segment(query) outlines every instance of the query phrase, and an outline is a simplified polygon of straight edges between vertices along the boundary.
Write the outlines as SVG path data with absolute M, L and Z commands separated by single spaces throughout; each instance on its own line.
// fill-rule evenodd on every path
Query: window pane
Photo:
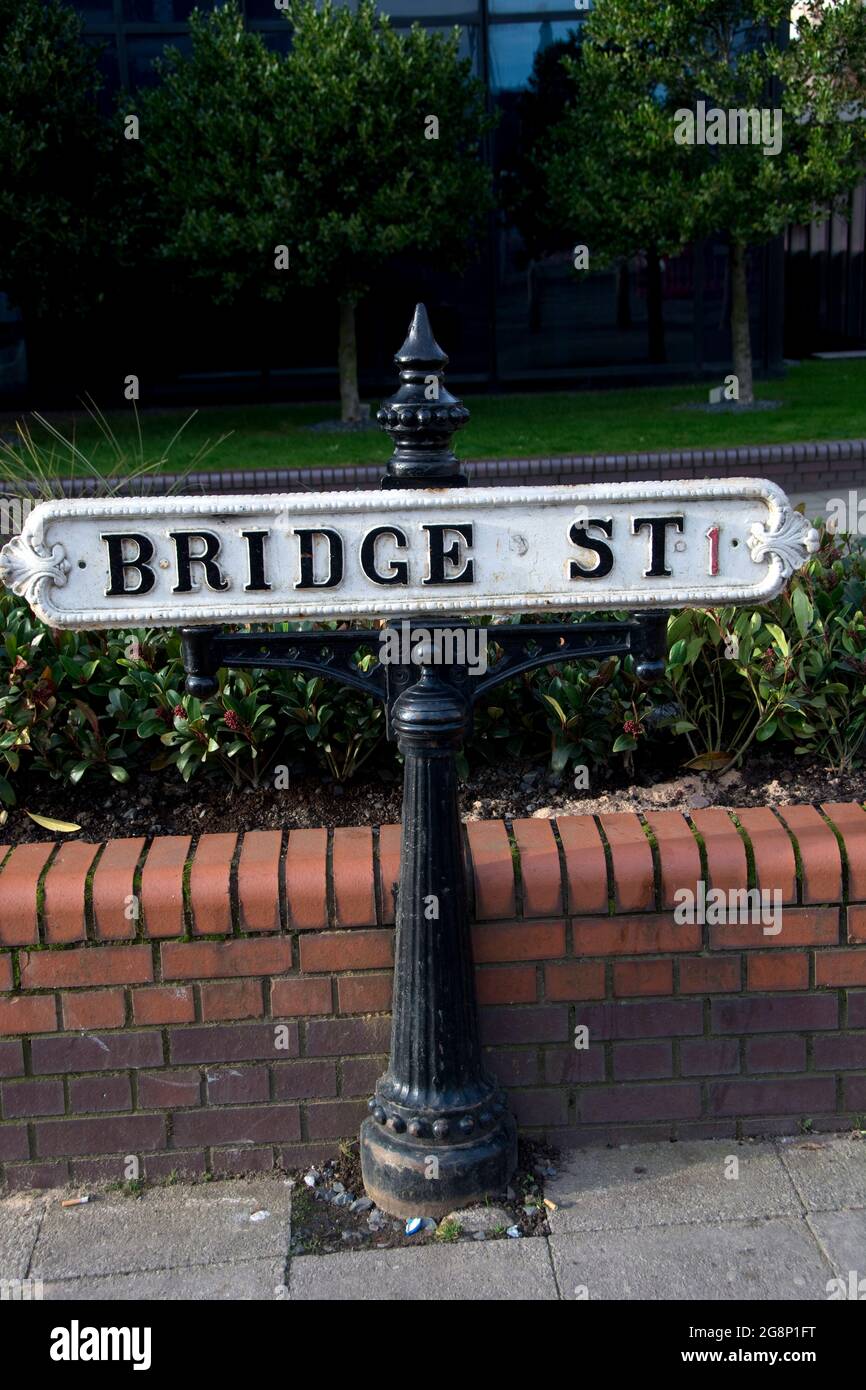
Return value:
M 569 33 L 580 26 L 570 21 L 556 21 L 542 20 L 538 23 L 519 23 L 491 26 L 489 31 L 491 88 L 495 91 L 518 89 L 525 86 L 531 74 L 536 53 L 547 48 L 554 41 L 566 39 Z
M 87 23 L 95 23 L 104 24 L 113 22 L 113 0 L 74 0 L 71 6 Z
M 472 16 L 478 12 L 479 0 L 377 0 L 377 8 L 382 12 L 391 16 L 415 19 L 434 19 L 460 15 Z M 355 11 L 358 7 L 358 0 L 333 0 L 335 7 L 347 7 Z M 255 4 L 269 3 L 273 7 L 273 0 L 254 0 Z M 247 11 L 249 14 L 251 0 L 247 0 Z
M 113 36 L 103 34 L 85 36 L 85 42 L 97 53 L 97 62 L 104 84 L 99 95 L 99 106 L 102 114 L 110 118 L 113 114 L 115 94 L 120 84 L 119 77 L 119 67 L 116 40 Z
M 247 20 L 258 20 L 285 21 L 285 12 L 283 8 L 277 8 L 272 0 L 246 0 L 245 7 L 245 13 Z
M 474 24 L 466 27 L 461 28 L 458 55 L 461 59 L 472 58 L 473 71 L 475 75 L 480 75 L 479 52 L 479 44 L 480 28 Z M 423 26 L 430 32 L 450 35 L 453 31 L 453 25 L 438 26 L 434 25 Z
M 152 86 L 158 81 L 158 76 L 153 66 L 153 60 L 162 56 L 168 47 L 179 49 L 187 57 L 192 51 L 191 40 L 185 35 L 172 35 L 165 39 L 158 37 L 146 37 L 128 36 L 126 41 L 129 81 L 131 87 Z
M 216 0 L 124 0 L 123 9 L 125 19 L 130 22 L 163 24 L 186 23 L 193 9 L 210 10 L 214 8 Z
M 591 0 L 489 0 L 489 9 L 492 14 L 541 13 L 562 13 L 569 10 L 586 11 L 591 8 Z
M 394 18 L 435 22 L 439 19 L 472 19 L 477 16 L 480 0 L 378 0 L 378 10 Z M 275 6 L 274 0 L 246 0 L 245 12 L 248 19 L 265 20 L 279 17 L 282 11 Z M 357 0 L 335 0 L 336 5 L 357 11 Z
M 456 16 L 474 17 L 478 10 L 478 0 L 379 0 L 379 9 L 391 16 L 414 19 L 431 20 Z

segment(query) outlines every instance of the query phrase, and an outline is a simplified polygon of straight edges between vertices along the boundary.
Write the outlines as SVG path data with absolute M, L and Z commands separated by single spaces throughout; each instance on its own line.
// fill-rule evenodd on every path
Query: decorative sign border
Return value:
M 0 550 L 0 581 L 24 598 L 45 623 L 56 628 L 102 628 L 264 622 L 306 618 L 383 617 L 416 613 L 464 614 L 655 607 L 670 608 L 714 604 L 759 603 L 772 599 L 818 546 L 818 534 L 774 482 L 754 478 L 527 487 L 387 490 L 373 492 L 339 491 L 302 496 L 279 494 L 203 497 L 119 498 L 46 501 L 32 510 L 21 533 Z M 767 567 L 754 584 L 702 585 L 668 588 L 574 590 L 526 596 L 517 605 L 514 596 L 423 595 L 417 598 L 376 593 L 364 598 L 340 598 L 336 591 L 324 607 L 324 592 L 307 599 L 282 596 L 265 601 L 221 602 L 214 593 L 206 606 L 183 601 L 146 607 L 65 611 L 52 600 L 53 591 L 65 587 L 74 561 L 63 542 L 46 543 L 45 529 L 49 523 L 73 519 L 142 522 L 179 519 L 200 520 L 290 514 L 293 519 L 360 514 L 374 518 L 409 512 L 473 511 L 519 505 L 533 512 L 559 502 L 597 511 L 602 505 L 651 501 L 672 504 L 716 500 L 766 503 L 769 521 L 752 523 L 746 540 L 753 563 Z

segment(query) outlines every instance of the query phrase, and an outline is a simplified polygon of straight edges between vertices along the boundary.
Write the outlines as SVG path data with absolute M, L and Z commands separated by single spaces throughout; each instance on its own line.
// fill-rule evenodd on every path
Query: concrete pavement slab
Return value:
M 169 1187 L 150 1190 L 137 1197 L 109 1192 L 84 1206 L 64 1210 L 57 1201 L 49 1202 L 32 1257 L 30 1274 L 47 1282 L 82 1276 L 95 1276 L 285 1256 L 290 1242 L 290 1186 L 279 1181 L 261 1180 L 178 1189 Z M 258 1211 L 269 1213 L 261 1219 L 255 1218 Z
M 546 1239 L 532 1237 L 513 1240 L 503 1239 L 480 1242 L 431 1245 L 414 1250 L 407 1248 L 317 1256 L 300 1256 L 291 1261 L 288 1292 L 291 1300 L 397 1300 L 401 1301 L 468 1300 L 556 1300 L 558 1295 Z
M 557 1178 L 546 1183 L 546 1194 L 559 1208 L 548 1217 L 553 1233 L 652 1227 L 675 1223 L 741 1220 L 752 1216 L 798 1214 L 802 1209 L 773 1143 L 742 1143 L 726 1140 L 631 1145 L 623 1148 L 575 1150 L 563 1155 Z
M 150 1189 L 138 1198 L 113 1190 L 95 1191 L 88 1205 L 63 1209 L 61 1192 L 11 1194 L 0 1201 L 0 1279 L 41 1279 L 47 1300 L 298 1300 L 355 1301 L 521 1300 L 588 1299 L 822 1300 L 831 1296 L 833 1278 L 845 1281 L 845 1298 L 866 1293 L 866 1143 L 846 1136 L 804 1136 L 792 1141 L 659 1143 L 564 1153 L 547 1194 L 559 1205 L 549 1216 L 551 1238 L 475 1241 L 299 1256 L 289 1261 L 292 1188 L 278 1179 L 260 1178 Z
M 809 1223 L 836 1268 L 836 1272 L 847 1281 L 852 1270 L 856 1276 L 853 1282 L 858 1288 L 858 1300 L 866 1297 L 866 1209 L 816 1213 L 809 1218 Z
M 43 1197 L 24 1193 L 11 1196 L 0 1202 L 0 1281 L 24 1278 L 27 1274 L 47 1200 Z
M 804 1205 L 812 1211 L 831 1210 L 838 1207 L 866 1207 L 866 1141 L 845 1135 L 813 1136 L 792 1142 L 779 1141 L 778 1150 Z
M 54 1281 L 44 1284 L 45 1301 L 247 1301 L 262 1300 L 276 1302 L 285 1296 L 284 1267 L 282 1260 L 260 1259 L 217 1264 L 189 1265 L 130 1274 L 103 1276 Z
M 802 1217 L 786 1217 L 721 1225 L 701 1222 L 663 1227 L 550 1236 L 550 1246 L 561 1296 L 566 1299 L 687 1301 L 696 1300 L 826 1300 L 826 1286 L 833 1273 Z

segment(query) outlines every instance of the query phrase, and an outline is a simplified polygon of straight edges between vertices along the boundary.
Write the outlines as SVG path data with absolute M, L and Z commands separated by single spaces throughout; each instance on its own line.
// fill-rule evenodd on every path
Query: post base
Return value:
M 405 1133 L 398 1134 L 386 1129 L 372 1118 L 365 1119 L 361 1125 L 360 1154 L 365 1190 L 379 1208 L 390 1215 L 405 1218 L 416 1216 L 441 1218 L 455 1209 L 504 1193 L 516 1166 L 517 1156 L 516 1126 L 512 1116 L 505 1112 L 495 1127 L 472 1141 L 450 1145 L 415 1139 Z

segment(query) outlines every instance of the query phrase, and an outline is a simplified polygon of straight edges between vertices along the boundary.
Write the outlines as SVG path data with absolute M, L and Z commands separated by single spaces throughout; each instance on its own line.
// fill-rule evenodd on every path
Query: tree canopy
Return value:
M 102 84 L 95 50 L 82 41 L 82 20 L 57 0 L 0 0 L 0 284 L 28 320 L 78 313 L 98 298 L 105 281 L 105 249 L 110 239 L 111 135 L 98 104 Z
M 356 367 L 354 361 L 354 305 L 368 290 L 375 273 L 395 255 L 409 250 L 442 269 L 462 266 L 490 203 L 489 174 L 479 155 L 479 141 L 488 127 L 483 89 L 458 55 L 459 33 L 439 34 L 416 27 L 396 33 L 372 0 L 362 0 L 356 11 L 313 0 L 291 0 L 285 14 L 293 32 L 286 56 L 269 51 L 257 34 L 247 31 L 236 3 L 191 18 L 192 53 L 188 58 L 170 49 L 159 63 L 160 85 L 140 95 L 141 131 L 139 180 L 141 217 L 158 255 L 181 264 L 191 276 L 211 284 L 216 300 L 227 303 L 244 296 L 280 302 L 295 284 L 321 290 L 341 306 L 344 414 L 357 414 Z
M 862 177 L 866 152 L 866 12 L 860 0 L 805 0 L 792 28 L 787 0 L 605 0 L 598 0 L 586 23 L 580 59 L 565 63 L 573 81 L 573 103 L 552 136 L 547 164 L 551 200 L 572 223 L 588 227 L 590 248 L 608 259 L 654 245 L 672 253 L 697 236 L 726 233 L 731 248 L 734 367 L 743 376 L 743 399 L 751 399 L 751 370 L 745 266 L 746 248 L 777 236 L 787 225 L 829 215 Z M 690 112 L 698 122 L 714 111 L 764 113 L 773 120 L 781 113 L 778 142 L 770 121 L 757 139 L 684 141 L 681 113 Z M 754 122 L 738 129 L 753 132 Z

